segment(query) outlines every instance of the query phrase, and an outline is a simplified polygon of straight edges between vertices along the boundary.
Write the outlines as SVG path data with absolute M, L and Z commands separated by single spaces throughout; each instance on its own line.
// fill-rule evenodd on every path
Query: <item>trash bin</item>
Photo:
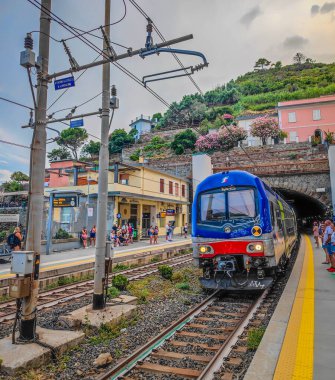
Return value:
M 133 239 L 137 241 L 138 239 L 138 233 L 137 229 L 134 229 L 133 232 Z

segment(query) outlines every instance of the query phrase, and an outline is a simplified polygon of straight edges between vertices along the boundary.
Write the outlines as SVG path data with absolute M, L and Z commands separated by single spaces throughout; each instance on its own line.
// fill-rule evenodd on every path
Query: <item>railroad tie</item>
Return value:
M 212 356 L 205 356 L 190 354 L 184 354 L 175 352 L 167 351 L 161 349 L 156 352 L 153 352 L 152 355 L 154 357 L 164 359 L 180 360 L 186 358 L 188 358 L 194 361 L 205 363 L 209 363 L 211 360 Z
M 199 377 L 201 373 L 201 371 L 197 370 L 181 368 L 176 367 L 164 366 L 152 363 L 142 363 L 144 364 L 139 364 L 137 368 L 141 371 L 151 372 L 156 373 L 161 373 L 159 374 L 165 373 L 177 375 L 182 377 L 195 379 Z

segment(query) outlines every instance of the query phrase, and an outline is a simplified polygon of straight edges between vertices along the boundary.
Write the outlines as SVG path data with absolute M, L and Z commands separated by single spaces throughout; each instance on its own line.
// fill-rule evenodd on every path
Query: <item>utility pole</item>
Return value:
M 30 295 L 23 299 L 22 312 L 22 318 L 20 328 L 20 339 L 30 341 L 35 338 L 36 315 L 36 310 L 38 294 L 38 271 L 39 257 L 41 250 L 41 241 L 44 195 L 44 181 L 46 154 L 46 118 L 47 100 L 48 82 L 47 78 L 48 72 L 49 50 L 50 22 L 50 17 L 42 9 L 51 10 L 51 0 L 41 0 L 39 47 L 39 56 L 38 61 L 40 66 L 38 70 L 37 105 L 35 115 L 35 124 L 31 149 L 31 161 L 29 203 L 29 216 L 26 247 L 26 251 L 34 251 L 36 255 L 34 278 L 32 280 Z
M 98 193 L 97 216 L 97 235 L 95 257 L 94 291 L 93 298 L 93 309 L 96 310 L 105 308 L 104 298 L 105 274 L 106 235 L 107 225 L 107 213 L 108 191 L 108 177 L 109 155 L 108 146 L 109 124 L 110 90 L 110 62 L 103 64 L 102 89 L 103 90 L 102 97 L 101 134 L 101 143 L 99 155 L 99 170 Z M 105 33 L 108 39 L 110 39 L 110 0 L 105 0 Z M 108 44 L 104 38 L 103 47 L 103 51 L 107 54 Z

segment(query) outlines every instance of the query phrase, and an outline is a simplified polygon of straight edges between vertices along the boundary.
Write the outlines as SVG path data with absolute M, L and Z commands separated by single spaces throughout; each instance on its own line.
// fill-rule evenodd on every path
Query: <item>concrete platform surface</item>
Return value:
M 80 329 L 82 325 L 87 324 L 99 328 L 102 324 L 109 323 L 116 323 L 123 317 L 130 317 L 137 308 L 135 305 L 125 304 L 117 304 L 119 305 L 108 306 L 102 310 L 92 310 L 92 304 L 73 311 L 59 318 L 59 321 L 64 323 L 72 328 Z
M 20 344 L 12 344 L 12 338 L 10 336 L 0 340 L 0 357 L 2 361 L 1 369 L 10 375 L 14 375 L 20 370 L 25 369 L 36 368 L 48 363 L 51 359 L 51 349 L 40 345 L 38 343 Z M 54 348 L 57 353 L 62 353 L 74 346 L 84 339 L 85 335 L 84 333 L 75 331 L 51 330 L 38 327 L 36 331 L 41 342 Z
M 278 360 L 281 350 L 295 297 L 302 269 L 306 246 L 304 238 L 302 238 L 301 244 L 295 264 L 280 300 L 277 306 L 259 346 L 246 374 L 243 380 L 269 380 L 273 378 Z

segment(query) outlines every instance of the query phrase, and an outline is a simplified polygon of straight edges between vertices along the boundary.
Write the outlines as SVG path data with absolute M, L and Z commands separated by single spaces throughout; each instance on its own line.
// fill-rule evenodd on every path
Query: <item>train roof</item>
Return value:
M 197 192 L 201 192 L 215 188 L 230 186 L 253 186 L 259 188 L 261 181 L 258 177 L 248 172 L 239 170 L 231 170 L 233 171 L 222 172 L 211 175 L 201 182 L 197 187 Z

